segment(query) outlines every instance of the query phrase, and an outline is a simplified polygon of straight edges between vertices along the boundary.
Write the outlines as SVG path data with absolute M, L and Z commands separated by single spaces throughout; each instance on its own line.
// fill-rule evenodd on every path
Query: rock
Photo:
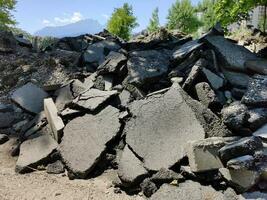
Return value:
M 125 81 L 130 84 L 132 84 L 136 86 L 141 86 L 145 84 L 156 83 L 159 79 L 159 78 L 166 74 L 169 68 L 169 56 L 165 53 L 160 51 L 154 50 L 149 50 L 147 51 L 135 51 L 131 53 L 130 52 L 130 57 L 127 63 L 128 71 L 128 76 Z
M 4 104 L 0 102 L 0 112 L 13 112 L 14 110 L 12 106 L 13 105 Z
M 64 131 L 64 135 L 59 150 L 63 160 L 69 170 L 78 178 L 85 178 L 93 169 L 105 151 L 107 143 L 116 137 L 119 133 L 121 125 L 119 121 L 119 110 L 113 107 L 109 106 L 103 110 L 96 115 L 88 114 L 81 117 L 78 117 L 70 121 L 65 127 Z
M 247 60 L 245 63 L 245 68 L 247 71 L 251 71 L 257 74 L 267 75 L 267 61 L 264 59 L 259 59 L 255 60 Z
M 248 120 L 249 126 L 251 130 L 256 130 L 262 127 L 263 125 L 267 123 L 267 108 L 253 108 L 255 109 L 250 109 L 248 112 L 249 116 L 250 116 Z
M 221 68 L 221 69 L 226 80 L 234 87 L 241 89 L 246 89 L 248 85 L 250 77 L 245 73 L 237 72 L 233 71 L 223 68 Z
M 260 138 L 258 137 L 253 136 L 251 137 L 246 137 L 234 142 L 227 145 L 226 145 L 219 150 L 220 156 L 223 161 L 226 162 L 234 158 L 247 155 L 253 155 L 255 150 L 260 149 L 263 145 Z
M 60 174 L 65 172 L 64 166 L 60 160 L 59 160 L 51 164 L 48 164 L 47 166 L 47 170 L 46 170 L 48 174 Z
M 27 39 L 23 38 L 23 35 L 22 37 L 16 36 L 15 37 L 16 40 L 20 46 L 25 47 L 32 48 L 32 43 Z
M 71 84 L 71 88 L 72 96 L 75 98 L 81 94 L 83 94 L 84 93 L 90 89 L 94 86 L 93 77 L 89 76 L 90 77 L 85 78 L 83 82 L 77 79 L 72 82 Z
M 154 183 L 149 179 L 145 179 L 140 185 L 141 188 L 143 192 L 146 197 L 151 197 L 158 189 L 155 183 Z
M 128 187 L 134 185 L 136 185 L 142 181 L 148 174 L 147 170 L 143 167 L 143 163 L 139 160 L 129 148 L 127 145 L 126 145 L 122 153 L 121 157 L 119 161 L 118 168 L 118 175 L 121 180 L 123 184 L 123 186 Z
M 7 31 L 1 30 L 0 33 L 0 52 L 7 53 L 11 53 L 16 51 L 16 40 L 12 33 L 13 32 L 9 32 Z
M 209 82 L 211 86 L 214 90 L 218 90 L 219 88 L 223 87 L 224 83 L 224 82 L 223 78 L 222 78 L 209 70 L 205 68 L 203 68 L 202 71 L 206 77 Z
M 103 62 L 105 58 L 106 52 L 107 50 L 109 54 L 110 51 L 117 51 L 121 48 L 119 45 L 112 41 L 105 40 L 103 41 L 97 42 L 89 46 L 83 55 L 83 59 L 84 63 L 92 64 L 97 66 Z
M 248 110 L 248 108 L 244 105 L 239 102 L 239 101 L 235 101 L 237 102 L 234 102 L 227 107 L 223 108 L 221 112 L 222 114 L 222 119 L 225 125 L 230 129 L 238 133 L 245 135 L 248 131 L 245 125 L 246 124 L 249 117 Z
M 244 156 L 243 156 L 229 160 L 227 163 L 227 168 L 230 169 L 238 170 L 239 169 L 252 169 L 252 168 L 254 165 L 254 157 L 250 155 L 246 155 Z
M 118 98 L 119 96 L 119 104 L 123 107 L 127 107 L 130 102 L 131 102 L 132 98 L 131 94 L 128 90 L 124 90 L 119 94 Z
M 187 154 L 189 161 L 189 163 L 190 167 L 193 172 L 200 172 L 218 169 L 223 167 L 224 166 L 220 159 L 218 150 L 225 146 L 225 145 L 238 139 L 239 138 L 229 137 L 230 138 L 212 137 L 214 138 L 209 138 L 196 141 L 188 141 Z
M 243 103 L 249 106 L 258 107 L 263 107 L 267 106 L 267 76 L 261 75 L 256 75 L 252 77 L 249 82 L 247 91 L 243 97 L 241 101 Z
M 184 151 L 185 143 L 189 140 L 193 140 L 204 139 L 205 135 L 204 130 L 194 113 L 185 101 L 181 93 L 181 89 L 178 84 L 174 84 L 170 90 L 164 94 L 155 95 L 143 100 L 135 101 L 129 106 L 131 112 L 133 116 L 127 123 L 124 131 L 126 135 L 126 143 L 132 148 L 135 153 L 143 159 L 144 165 L 148 170 L 158 170 L 162 168 L 168 168 L 174 165 L 178 161 L 184 157 Z
M 257 56 L 256 55 L 252 53 L 244 47 L 235 44 L 226 39 L 222 36 L 218 36 L 212 35 L 213 36 L 208 36 L 204 38 L 205 43 L 206 43 L 211 46 L 211 48 L 215 51 L 218 56 L 219 54 L 219 60 L 222 66 L 227 69 L 234 71 L 246 72 L 245 63 L 246 61 L 251 60 L 257 60 Z
M 98 73 L 101 74 L 112 73 L 116 74 L 120 74 L 123 66 L 126 64 L 127 58 L 126 56 L 120 53 L 116 52 L 110 52 L 108 56 L 106 57 L 104 62 L 97 68 Z
M 103 77 L 105 85 L 105 91 L 111 91 L 113 86 L 113 76 L 111 75 L 104 75 Z
M 266 124 L 259 129 L 253 133 L 253 136 L 258 137 L 262 138 L 261 139 L 266 141 L 267 139 L 267 124 Z
M 54 139 L 59 142 L 62 136 L 62 132 L 65 125 L 64 124 L 62 120 L 58 115 L 58 111 L 56 107 L 56 106 L 53 101 L 52 98 L 49 98 L 44 100 L 44 109 L 45 113 L 49 126 L 50 124 L 51 131 L 52 129 Z
M 73 94 L 72 93 L 70 84 L 68 84 L 64 86 L 55 92 L 55 94 L 57 97 L 55 103 L 58 110 L 61 111 L 65 109 L 63 108 L 65 108 L 67 104 L 71 103 L 74 98 Z
M 73 101 L 74 104 L 85 109 L 92 111 L 96 110 L 96 109 L 113 96 L 118 94 L 118 92 L 114 90 L 115 91 L 103 91 L 96 89 L 93 88 L 84 93 L 75 99 Z
M 0 134 L 0 145 L 4 144 L 5 143 L 9 140 L 8 136 L 4 134 Z
M 215 93 L 211 88 L 208 83 L 202 82 L 197 84 L 196 84 L 195 88 L 197 95 L 198 98 L 202 104 L 208 108 L 212 109 L 216 109 L 216 108 L 220 107 L 220 104 L 218 99 Z
M 264 193 L 256 191 L 256 192 L 247 193 L 243 193 L 242 196 L 244 199 L 253 200 L 263 200 L 267 199 L 267 193 Z
M 172 59 L 175 60 L 179 60 L 183 59 L 191 53 L 196 50 L 200 48 L 203 44 L 201 42 L 200 44 L 198 40 L 194 40 L 190 41 L 177 48 L 177 50 L 175 50 L 172 56 Z
M 233 170 L 231 169 L 229 170 L 225 168 L 222 168 L 219 170 L 223 177 L 239 192 L 244 192 L 248 190 L 254 186 L 257 182 L 259 178 L 260 174 L 256 171 L 252 171 L 245 169 Z
M 3 112 L 5 113 L 0 112 L 0 128 L 7 128 L 11 127 L 13 123 L 15 120 L 15 113 L 13 112 Z
M 161 168 L 159 171 L 150 178 L 151 181 L 157 184 L 170 183 L 174 180 L 178 180 L 179 181 L 183 180 L 183 176 L 171 170 L 165 168 Z
M 49 156 L 57 147 L 57 143 L 51 136 L 47 135 L 39 135 L 41 136 L 31 139 L 30 139 L 22 143 L 20 147 L 20 152 L 19 157 L 16 164 L 16 172 L 23 173 L 29 171 L 31 171 L 31 168 L 36 168 L 39 164 L 43 164 Z
M 152 195 L 151 200 L 172 200 L 176 199 L 183 200 L 205 200 L 209 199 L 218 200 L 222 200 L 224 199 L 224 195 L 222 193 L 218 192 L 215 190 L 210 186 L 203 186 L 196 182 L 191 181 L 187 181 L 184 183 L 179 184 L 179 187 L 166 184 L 163 185 L 156 193 Z
M 187 78 L 183 84 L 182 88 L 186 91 L 188 91 L 192 90 L 193 86 L 196 82 L 199 76 L 200 76 L 201 68 L 200 66 L 196 64 L 196 65 L 193 66 Z
M 43 110 L 43 103 L 44 99 L 48 97 L 49 95 L 43 90 L 35 85 L 31 83 L 27 83 L 27 84 L 19 88 L 12 93 L 11 98 L 12 100 L 20 106 L 27 111 L 32 113 L 37 114 Z

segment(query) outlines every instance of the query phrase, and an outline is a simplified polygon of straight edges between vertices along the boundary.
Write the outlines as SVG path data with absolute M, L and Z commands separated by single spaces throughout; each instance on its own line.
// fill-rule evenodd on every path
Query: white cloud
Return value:
M 64 25 L 77 22 L 83 19 L 83 15 L 79 12 L 73 12 L 72 15 L 66 15 L 64 12 L 64 17 L 53 17 L 55 18 L 51 21 L 50 21 L 46 19 L 43 20 L 43 24 L 46 26 L 59 25 Z

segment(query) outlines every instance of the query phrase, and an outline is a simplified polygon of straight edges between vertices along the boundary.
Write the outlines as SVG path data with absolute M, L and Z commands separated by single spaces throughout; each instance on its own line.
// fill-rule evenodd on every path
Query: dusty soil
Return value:
M 10 156 L 10 151 L 16 140 L 12 139 L 3 145 L 0 145 L 0 200 L 107 200 L 105 199 L 114 200 L 139 200 L 146 199 L 139 195 L 129 196 L 123 192 L 120 194 L 115 194 L 112 185 L 112 180 L 114 180 L 114 171 L 111 170 L 96 178 L 88 180 L 69 180 L 66 175 L 50 175 L 43 171 L 34 172 L 29 174 L 22 175 L 16 174 L 14 170 L 16 159 Z

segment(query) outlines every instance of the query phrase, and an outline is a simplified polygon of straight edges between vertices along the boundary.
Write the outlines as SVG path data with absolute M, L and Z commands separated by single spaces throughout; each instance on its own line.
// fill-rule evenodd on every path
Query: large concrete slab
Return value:
M 196 117 L 194 113 L 185 101 L 180 92 L 182 90 L 178 84 L 174 84 L 170 90 L 164 94 L 154 95 L 146 99 L 133 102 L 130 106 L 130 111 L 133 116 L 127 123 L 125 129 L 126 137 L 126 141 L 131 148 L 143 159 L 146 168 L 152 170 L 158 170 L 161 168 L 168 168 L 172 166 L 182 158 L 184 157 L 184 148 L 187 141 L 192 140 L 205 139 L 205 131 Z
M 43 110 L 43 100 L 49 96 L 46 92 L 37 86 L 31 83 L 27 83 L 27 84 L 21 87 L 14 91 L 12 95 L 11 94 L 11 99 L 20 106 L 27 111 L 32 113 L 37 114 Z
M 67 124 L 64 130 L 64 135 L 59 149 L 64 162 L 70 171 L 72 171 L 76 177 L 81 178 L 85 178 L 91 171 L 97 163 L 106 149 L 106 144 L 110 141 L 116 137 L 120 130 L 121 125 L 119 121 L 119 110 L 113 107 L 109 106 L 103 110 L 99 113 L 95 115 L 87 114 L 81 117 L 78 117 L 71 121 Z
M 210 186 L 203 186 L 196 182 L 191 181 L 187 181 L 184 183 L 179 184 L 179 187 L 166 184 L 163 185 L 156 193 L 152 195 L 151 200 L 173 200 L 177 199 L 182 200 L 206 200 L 210 199 L 215 200 L 224 200 L 224 194 L 220 192 L 217 191 Z
M 65 125 L 64 124 L 62 120 L 58 115 L 58 111 L 55 104 L 54 103 L 52 99 L 53 98 L 49 98 L 44 100 L 44 109 L 45 113 L 49 126 L 50 124 L 51 131 L 52 129 L 54 139 L 59 142 L 60 138 L 61 138 L 63 129 Z
M 22 143 L 20 147 L 20 154 L 16 164 L 16 172 L 23 173 L 30 170 L 36 167 L 44 161 L 45 161 L 50 154 L 56 149 L 58 145 L 56 141 L 49 135 L 45 135 L 41 135 L 38 137 L 31 139 L 28 140 Z

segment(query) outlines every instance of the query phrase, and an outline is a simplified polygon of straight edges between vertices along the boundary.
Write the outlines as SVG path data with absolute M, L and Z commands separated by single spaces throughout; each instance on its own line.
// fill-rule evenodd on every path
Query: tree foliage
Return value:
M 137 18 L 133 15 L 133 11 L 131 6 L 129 4 L 125 3 L 122 8 L 116 8 L 113 13 L 109 21 L 108 22 L 107 28 L 111 33 L 120 37 L 126 40 L 129 40 L 131 35 L 132 30 L 137 26 L 138 26 L 137 22 Z
M 204 31 L 206 31 L 208 30 L 216 24 L 217 20 L 216 18 L 215 7 L 216 0 L 204 0 L 198 4 L 197 9 L 198 12 L 202 13 L 201 20 Z
M 186 33 L 192 33 L 196 31 L 198 31 L 197 30 L 201 24 L 196 15 L 195 9 L 192 5 L 190 0 L 176 0 L 176 1 L 169 10 L 169 13 L 167 19 L 168 20 L 167 25 L 169 29 L 178 29 L 183 32 Z
M 3 29 L 7 29 L 10 25 L 14 25 L 16 23 L 12 16 L 11 11 L 15 9 L 16 1 L 17 0 L 0 0 L 0 28 Z
M 157 31 L 160 27 L 159 19 L 158 12 L 159 14 L 159 9 L 157 8 L 153 11 L 152 16 L 150 20 L 149 24 L 147 28 L 148 32 L 151 33 Z
M 245 19 L 249 16 L 249 12 L 254 8 L 258 6 L 267 6 L 267 0 L 218 0 L 215 6 L 216 18 L 217 16 L 218 21 L 220 21 L 222 25 L 226 26 L 232 23 Z

